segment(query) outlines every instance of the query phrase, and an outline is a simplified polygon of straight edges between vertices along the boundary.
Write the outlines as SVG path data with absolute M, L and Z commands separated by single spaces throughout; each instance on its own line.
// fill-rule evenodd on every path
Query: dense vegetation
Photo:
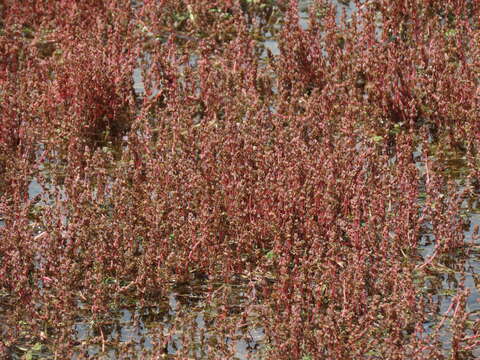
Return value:
M 477 241 L 478 227 L 470 221 L 478 210 L 480 163 L 479 79 L 480 69 L 480 3 L 475 0 L 411 0 L 327 1 L 247 0 L 80 0 L 76 1 L 5 0 L 0 3 L 0 351 L 5 358 L 167 358 L 223 359 L 237 357 L 267 359 L 473 359 L 480 354 L 480 327 L 478 297 L 480 247 Z M 119 314 L 128 314 L 128 321 L 119 324 Z

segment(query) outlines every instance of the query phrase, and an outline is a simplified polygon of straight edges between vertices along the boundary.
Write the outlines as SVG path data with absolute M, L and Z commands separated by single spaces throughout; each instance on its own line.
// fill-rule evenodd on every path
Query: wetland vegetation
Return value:
M 480 26 L 480 2 L 473 0 L 144 0 L 6 1 L 0 2 L 0 356 L 6 359 L 365 359 L 464 360 L 480 358 L 480 153 Z

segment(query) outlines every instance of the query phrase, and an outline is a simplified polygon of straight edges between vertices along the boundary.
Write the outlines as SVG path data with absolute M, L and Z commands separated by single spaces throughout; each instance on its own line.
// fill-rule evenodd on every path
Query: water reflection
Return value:
M 280 54 L 280 51 L 278 42 L 273 35 L 271 34 L 277 32 L 272 29 L 266 28 L 264 33 L 262 34 L 263 40 L 259 41 L 259 46 L 269 50 L 272 55 L 276 56 Z M 352 13 L 357 9 L 355 4 L 353 1 L 333 0 L 331 1 L 336 7 L 336 11 L 337 21 L 339 21 L 345 12 L 347 21 L 351 17 Z M 299 24 L 302 29 L 308 29 L 309 25 L 309 10 L 314 2 L 313 0 L 301 0 L 299 3 Z M 136 95 L 141 97 L 145 95 L 145 86 L 141 67 L 136 67 L 133 72 L 133 87 Z M 139 60 L 146 63 L 148 69 L 149 59 L 149 53 L 144 54 L 145 59 Z M 157 94 L 159 90 L 153 87 L 153 96 Z M 266 52 L 261 56 L 266 57 Z M 272 26 L 277 27 L 277 24 Z
M 220 354 L 226 355 L 229 350 L 236 359 L 254 359 L 259 358 L 264 337 L 263 328 L 253 325 L 244 327 L 233 334 L 223 334 L 219 332 L 215 325 L 219 310 L 215 305 L 215 299 L 207 302 L 205 289 L 200 283 L 194 286 L 183 285 L 178 288 L 162 301 L 155 301 L 149 306 L 125 308 L 110 313 L 107 320 L 96 323 L 82 319 L 74 325 L 75 342 L 82 346 L 83 350 L 75 354 L 75 359 L 104 356 L 109 359 L 122 359 L 122 353 L 119 349 L 124 348 L 124 352 L 132 351 L 137 356 L 151 356 L 155 354 L 163 353 L 165 358 L 169 355 L 187 355 L 197 358 L 211 358 Z M 245 300 L 243 286 L 238 285 L 230 295 L 231 306 L 241 307 Z M 184 349 L 184 339 L 196 345 L 190 349 Z M 93 340 L 93 345 L 86 345 Z

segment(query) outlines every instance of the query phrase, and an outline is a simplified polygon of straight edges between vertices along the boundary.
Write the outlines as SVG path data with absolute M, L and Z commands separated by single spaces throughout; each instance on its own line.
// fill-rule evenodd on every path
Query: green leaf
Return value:
M 445 36 L 448 38 L 452 37 L 456 35 L 457 31 L 456 29 L 450 29 L 446 31 L 445 32 Z
M 42 343 L 37 343 L 30 349 L 33 351 L 38 352 L 42 351 L 43 345 Z
M 107 277 L 105 278 L 104 278 L 103 282 L 105 285 L 109 285 L 114 284 L 116 283 L 116 279 L 112 277 Z
M 276 256 L 275 252 L 272 250 L 270 251 L 266 254 L 265 255 L 266 258 L 270 260 L 273 260 Z
M 371 140 L 373 140 L 374 142 L 378 142 L 377 143 L 382 141 L 383 139 L 383 137 L 378 135 L 376 135 L 372 137 Z
M 455 289 L 443 289 L 439 291 L 438 294 L 444 296 L 453 296 L 457 294 L 455 293 L 457 293 Z

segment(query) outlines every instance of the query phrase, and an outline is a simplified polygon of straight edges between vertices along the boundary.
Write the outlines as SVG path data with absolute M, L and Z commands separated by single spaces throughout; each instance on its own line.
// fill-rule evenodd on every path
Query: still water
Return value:
M 192 286 L 179 287 L 153 306 L 139 308 L 134 306 L 117 309 L 109 314 L 109 319 L 102 326 L 105 342 L 104 349 L 100 344 L 87 347 L 86 353 L 77 353 L 77 359 L 99 357 L 99 353 L 108 354 L 102 358 L 119 359 L 123 355 L 116 344 L 130 344 L 141 354 L 155 350 L 159 335 L 170 338 L 163 347 L 165 358 L 176 353 L 182 348 L 182 336 L 191 336 L 198 341 L 199 345 L 192 355 L 198 358 L 208 357 L 208 351 L 219 344 L 226 344 L 233 349 L 237 359 L 250 359 L 261 358 L 265 330 L 260 326 L 250 326 L 235 334 L 229 335 L 220 335 L 212 325 L 211 318 L 216 316 L 216 310 L 210 306 L 212 300 L 206 301 L 202 283 Z M 435 280 L 440 280 L 440 287 L 437 281 L 434 287 L 433 282 L 425 284 L 425 292 L 434 292 L 434 297 L 440 306 L 440 314 L 445 314 L 449 308 L 461 280 L 460 269 L 449 268 L 447 263 L 438 273 Z M 470 253 L 464 264 L 465 277 L 465 287 L 471 291 L 467 303 L 467 312 L 480 316 L 480 299 L 476 281 L 480 273 L 480 243 L 477 248 Z M 81 344 L 98 335 L 98 328 L 86 319 L 79 316 L 78 322 L 74 326 L 75 340 Z M 473 227 L 480 224 L 480 207 L 477 202 L 475 208 L 469 213 L 470 225 L 464 234 L 467 243 L 471 240 Z M 231 298 L 232 306 L 242 306 L 248 289 L 246 285 L 240 283 L 232 293 L 236 296 Z M 304 0 L 299 3 L 299 19 L 301 28 L 308 29 L 308 10 L 312 1 Z M 433 255 L 435 250 L 431 234 L 425 234 L 426 241 L 419 251 L 425 261 Z M 143 95 L 145 91 L 142 77 L 141 68 L 136 68 L 133 74 L 134 88 L 137 95 Z M 337 3 L 337 15 L 338 19 L 345 12 L 348 18 L 355 9 L 353 2 L 342 1 Z M 278 43 L 272 38 L 266 38 L 263 45 L 274 55 L 280 54 Z M 34 179 L 29 186 L 30 199 L 42 194 L 42 189 Z M 445 332 L 441 340 L 446 350 L 450 347 L 451 339 Z M 425 324 L 426 332 L 431 331 L 434 322 Z M 422 164 L 417 162 L 418 168 L 422 171 Z M 475 355 L 480 358 L 480 349 Z M 82 306 L 80 301 L 79 306 L 80 314 Z M 0 227 L 4 224 L 0 221 Z M 43 354 L 46 358 L 49 354 Z

